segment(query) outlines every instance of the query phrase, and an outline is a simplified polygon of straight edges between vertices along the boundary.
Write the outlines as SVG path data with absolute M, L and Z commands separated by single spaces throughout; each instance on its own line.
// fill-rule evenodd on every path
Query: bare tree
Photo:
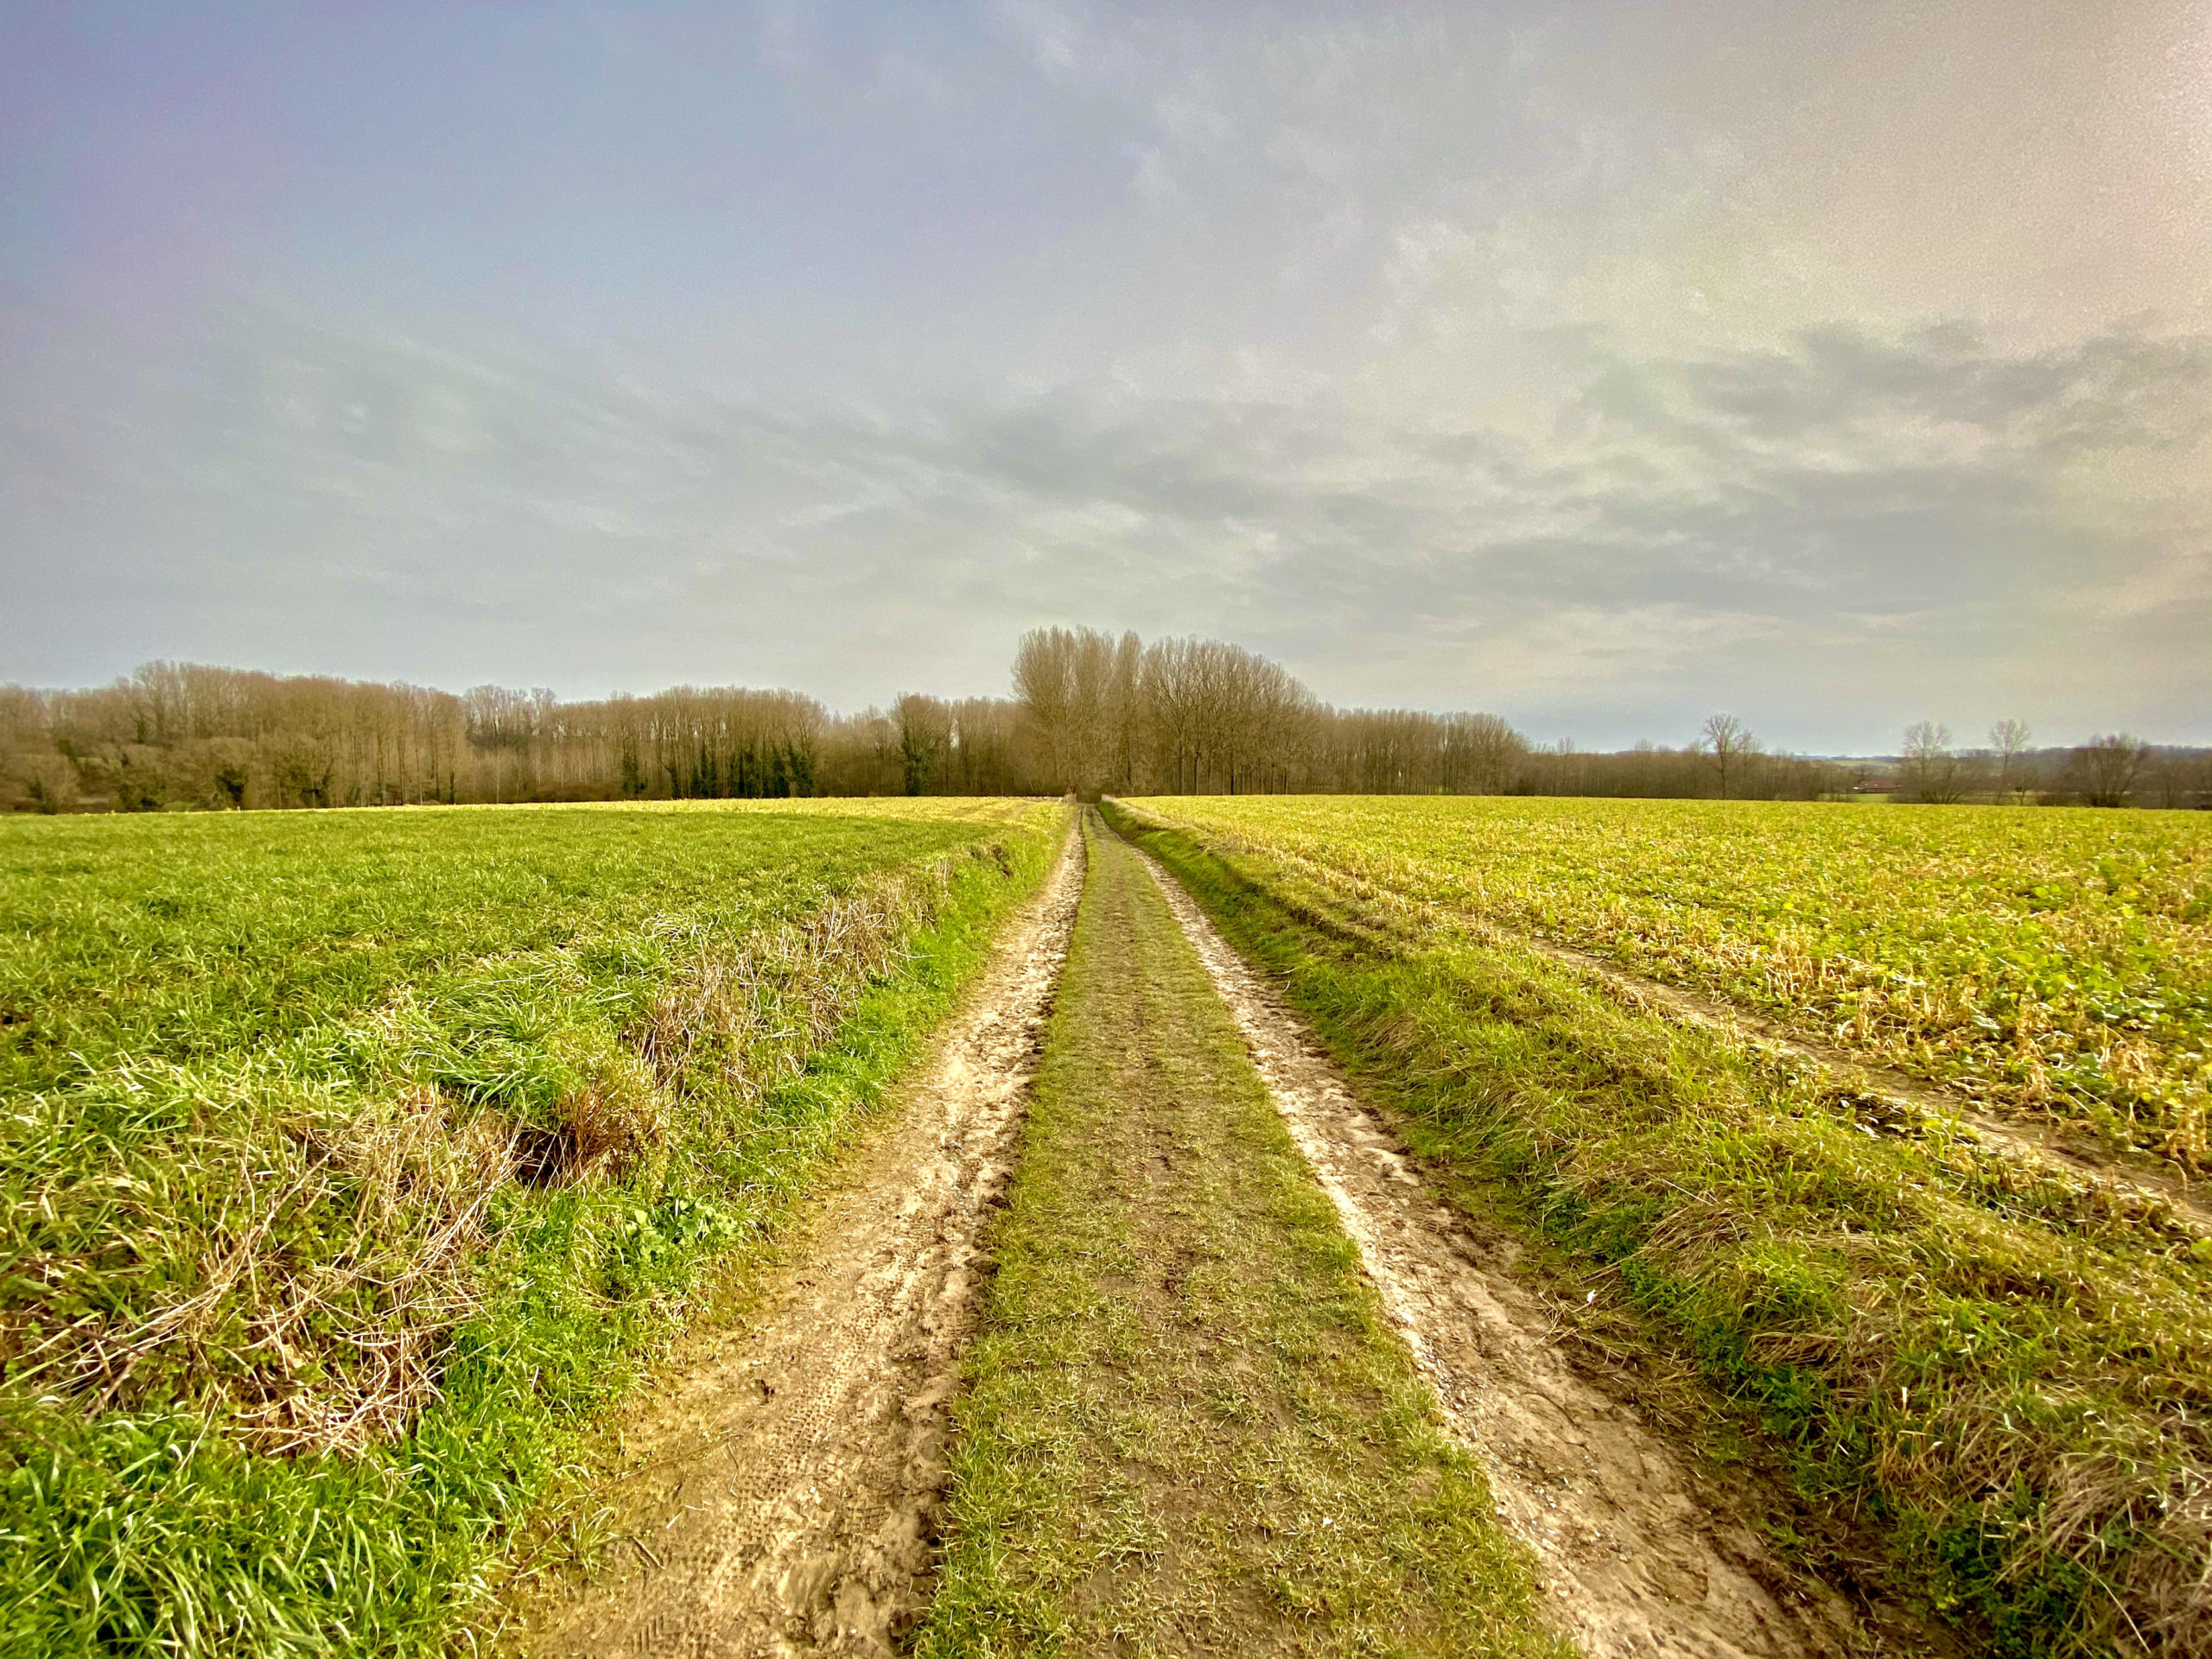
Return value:
M 1156 640 L 1144 649 L 1141 691 L 1150 720 L 1156 775 L 1171 792 L 1198 792 L 1202 786 L 1200 771 L 1205 758 L 1205 669 L 1198 641 L 1181 639 Z
M 1054 626 L 1025 632 L 1018 645 L 1013 675 L 1015 693 L 1039 745 L 1041 760 L 1055 793 L 1073 786 L 1076 752 L 1082 735 L 1075 678 L 1076 636 L 1071 631 Z
M 1904 773 L 1910 798 L 1927 804 L 1948 804 L 1961 801 L 1972 786 L 1974 769 L 1970 762 L 1955 750 L 1948 727 L 1939 722 L 1923 721 L 1909 728 L 1904 734 Z
M 1457 714 L 1437 717 L 1444 728 L 1436 775 L 1437 786 L 1449 791 L 1497 793 L 1508 787 L 1513 772 L 1529 753 L 1525 741 L 1501 717 L 1488 714 Z
M 1739 778 L 1748 760 L 1760 753 L 1763 747 L 1741 720 L 1732 715 L 1714 714 L 1705 721 L 1697 746 L 1717 776 L 1719 794 L 1724 799 L 1729 797 L 1732 775 Z
M 1139 646 L 1134 634 L 1116 638 L 1091 628 L 1031 630 L 1019 643 L 1014 669 L 1015 692 L 1041 743 L 1044 760 L 1057 789 L 1073 788 L 1094 797 L 1106 783 L 1124 781 L 1115 777 L 1124 753 L 1133 753 L 1137 710 L 1133 694 L 1138 679 Z
M 2152 751 L 2148 744 L 2130 734 L 2098 734 L 2088 744 L 2074 749 L 2069 767 L 2085 804 L 2101 807 L 2124 806 Z
M 2212 807 L 2212 750 L 2198 750 L 2194 753 L 2170 755 L 2165 768 L 2167 792 L 2162 804 L 2170 807 Z
M 2192 798 L 2195 768 L 2188 756 L 2181 753 L 2152 751 L 2138 780 L 2139 791 L 2162 808 L 2177 809 L 2187 806 Z
M 1104 734 L 1103 777 L 1104 785 L 1120 793 L 1134 788 L 1146 744 L 1146 711 L 1142 696 L 1142 642 L 1135 632 L 1125 632 L 1113 645 L 1103 709 Z
M 1994 723 L 1990 731 L 1991 749 L 1999 766 L 1994 788 L 2000 799 L 2007 796 L 2015 786 L 2014 777 L 2021 759 L 2028 751 L 2032 741 L 2032 733 L 2026 721 L 2007 717 Z

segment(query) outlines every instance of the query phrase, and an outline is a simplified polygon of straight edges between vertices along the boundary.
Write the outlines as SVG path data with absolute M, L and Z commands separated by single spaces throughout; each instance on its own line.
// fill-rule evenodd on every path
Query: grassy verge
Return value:
M 1331 1207 L 1299 1158 L 1201 968 L 1135 858 L 1112 836 L 1092 834 L 1092 868 L 1042 1062 L 1010 1209 L 994 1243 L 999 1264 L 960 1408 L 947 1564 L 918 1651 L 931 1659 L 1033 1653 L 1535 1654 L 1560 1652 L 1536 1624 L 1528 1566 L 1494 1524 L 1480 1475 L 1446 1440 L 1408 1356 L 1388 1331 Z
M 1043 823 L 902 826 L 887 817 L 745 823 L 660 813 L 641 827 L 658 849 L 625 844 L 638 825 L 616 814 L 533 816 L 577 832 L 550 852 L 525 814 L 484 815 L 485 848 L 449 836 L 450 884 L 328 896 L 330 869 L 304 869 L 276 919 L 300 935 L 300 950 L 264 963 L 241 941 L 154 948 L 105 1026 L 87 976 L 67 960 L 52 977 L 60 1019 L 112 1042 L 67 1060 L 26 1041 L 16 1064 L 47 1087 L 9 1098 L 6 1385 L 0 1414 L 0 1654 L 333 1654 L 435 1652 L 468 1616 L 518 1522 L 570 1458 L 581 1435 L 683 1319 L 708 1266 L 783 1220 L 948 1009 L 1009 908 L 1041 880 L 1050 849 Z M 353 947 L 327 913 L 423 903 L 443 955 L 379 926 Z M 365 837 L 423 834 L 418 826 L 359 815 Z M 541 868 L 485 855 L 519 835 Z M 56 930 L 113 954 L 113 929 Z M 299 985 L 330 993 L 302 1014 Z
M 1963 1143 L 1890 1136 L 1813 1071 L 1623 1007 L 1568 970 L 1508 943 L 1423 938 L 1330 883 L 1122 815 L 1119 821 L 1183 880 L 1233 943 L 1270 971 L 1342 1063 L 1402 1116 L 1410 1141 L 1444 1172 L 1457 1202 L 1522 1230 L 1592 1294 L 1591 1340 L 1657 1377 L 1686 1365 L 1703 1380 L 1670 1399 L 1676 1418 L 1715 1447 L 1743 1436 L 1783 1468 L 1804 1501 L 1815 1557 L 1823 1529 L 1873 1529 L 1887 1545 L 1880 1572 L 2001 1654 L 2212 1653 L 2212 1264 L 2202 1243 L 2139 1226 Z

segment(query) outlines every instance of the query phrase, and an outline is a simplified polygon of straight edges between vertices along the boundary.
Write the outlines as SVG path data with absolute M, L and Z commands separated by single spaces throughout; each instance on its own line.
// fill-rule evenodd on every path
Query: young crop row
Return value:
M 2208 1163 L 2208 1084 L 2212 1084 L 2212 818 L 2202 814 L 1736 803 L 1433 798 L 1250 798 L 1135 801 L 1146 814 L 1306 868 L 1319 879 L 1392 897 L 1432 914 L 1537 936 L 1609 958 L 1633 970 L 1734 1001 L 1811 1039 L 1838 1045 L 1993 1102 L 2090 1124 L 2115 1140 L 2201 1169 Z
M 926 806 L 535 808 L 0 823 L 0 1653 L 115 1650 L 251 1653 L 435 1645 L 486 1566 L 485 1548 L 557 1463 L 569 1424 L 627 1382 L 640 1349 L 677 1319 L 701 1263 L 775 1219 L 938 1011 L 1005 905 L 1041 870 L 1046 841 L 1035 808 Z

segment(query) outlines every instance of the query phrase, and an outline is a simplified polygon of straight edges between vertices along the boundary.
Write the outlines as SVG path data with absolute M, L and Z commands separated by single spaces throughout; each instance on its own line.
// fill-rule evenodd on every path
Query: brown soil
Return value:
M 1643 1421 L 1636 1408 L 1577 1373 L 1551 1338 L 1557 1316 L 1514 1276 L 1511 1245 L 1483 1239 L 1429 1191 L 1414 1163 L 1261 979 L 1224 941 L 1182 887 L 1147 857 L 1146 861 L 1243 1032 L 1254 1060 L 1300 1147 L 1334 1203 L 1390 1315 L 1435 1386 L 1449 1424 L 1486 1469 L 1503 1520 L 1532 1548 L 1560 1625 L 1590 1659 L 1661 1653 L 1764 1659 L 1845 1654 L 1878 1646 L 1838 1594 L 1787 1570 Z
M 1073 836 L 1043 892 L 1016 920 L 889 1123 L 792 1245 L 743 1330 L 697 1341 L 679 1356 L 663 1391 L 623 1426 L 630 1489 L 606 1495 L 629 1519 L 629 1535 L 587 1581 L 524 1611 L 523 1643 L 533 1655 L 735 1659 L 799 1653 L 887 1655 L 926 1601 L 933 1517 L 946 1478 L 945 1445 L 958 1361 L 972 1334 L 982 1237 L 1009 1177 L 1020 1118 L 1084 874 L 1080 838 Z

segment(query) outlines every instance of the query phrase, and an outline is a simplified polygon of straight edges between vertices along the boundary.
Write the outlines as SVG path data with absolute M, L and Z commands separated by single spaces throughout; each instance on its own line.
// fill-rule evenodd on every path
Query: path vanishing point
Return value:
M 1765 1659 L 1881 1651 L 1843 1597 L 1775 1561 L 1750 1527 L 1636 1408 L 1583 1374 L 1549 1338 L 1555 1317 L 1516 1273 L 1513 1245 L 1478 1233 L 1433 1190 L 1428 1174 L 1169 874 L 1086 808 L 1045 885 L 1005 931 L 985 969 L 841 1182 L 811 1212 L 742 1325 L 696 1348 L 625 1421 L 626 1535 L 586 1573 L 524 1608 L 509 1639 L 543 1659 L 753 1659 L 753 1656 L 895 1654 L 928 1609 L 963 1361 L 982 1321 L 993 1227 L 1021 1155 L 1026 1114 L 1082 907 L 1110 886 L 1121 905 L 1173 918 L 1186 972 L 1227 1010 L 1258 1078 L 1345 1235 L 1386 1320 L 1432 1394 L 1435 1421 L 1480 1465 L 1501 1523 L 1532 1560 L 1541 1616 L 1570 1650 L 1598 1659 L 1656 1654 Z M 1218 1624 L 1192 1637 L 1192 1651 L 1292 1651 L 1266 1631 Z M 1135 951 L 1111 951 L 1092 968 L 1086 988 L 1141 971 Z

